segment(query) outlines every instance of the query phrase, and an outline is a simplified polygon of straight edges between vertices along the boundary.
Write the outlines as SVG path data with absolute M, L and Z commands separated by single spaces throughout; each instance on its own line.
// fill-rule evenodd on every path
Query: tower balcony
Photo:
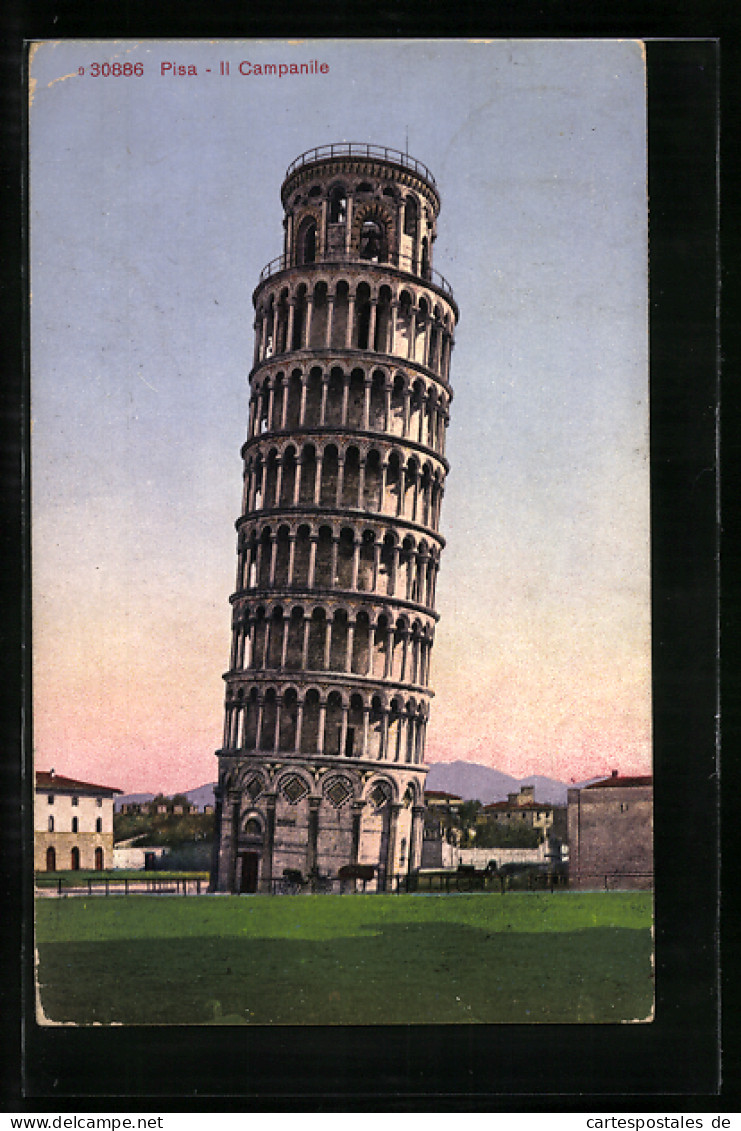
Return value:
M 432 188 L 436 190 L 436 179 L 427 166 L 413 158 L 408 154 L 393 148 L 366 143 L 341 142 L 312 148 L 299 155 L 288 167 L 285 175 L 286 179 L 303 167 L 330 159 L 362 158 L 382 161 L 413 172 L 426 181 Z

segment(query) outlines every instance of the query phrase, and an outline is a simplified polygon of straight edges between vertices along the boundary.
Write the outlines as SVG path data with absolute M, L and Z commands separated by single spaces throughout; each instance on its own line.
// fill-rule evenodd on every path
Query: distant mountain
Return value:
M 514 777 L 482 765 L 460 761 L 450 763 L 431 763 L 425 784 L 426 788 L 432 790 L 440 790 L 456 794 L 466 800 L 478 800 L 485 803 L 506 798 L 508 792 L 516 792 L 519 788 L 519 783 Z
M 186 791 L 185 795 L 191 803 L 195 804 L 201 812 L 206 805 L 215 806 L 215 801 L 214 790 L 216 783 L 208 783 L 191 790 Z
M 182 794 L 192 803 L 196 805 L 200 812 L 207 805 L 215 806 L 214 791 L 215 783 L 209 783 L 188 791 L 174 791 Z M 155 793 L 133 793 L 119 796 L 114 799 L 114 811 L 119 812 L 123 804 L 142 804 L 153 800 Z
M 142 804 L 153 800 L 155 794 L 151 793 L 131 793 L 133 794 L 121 795 L 114 798 L 114 811 L 119 812 L 123 804 Z
M 535 785 L 535 801 L 560 805 L 566 805 L 568 785 L 560 781 L 539 775 L 531 775 L 521 780 L 486 766 L 460 761 L 451 763 L 431 763 L 426 782 L 426 788 L 454 793 L 466 800 L 478 800 L 485 804 L 495 801 L 506 800 L 508 794 L 518 792 L 523 785 Z

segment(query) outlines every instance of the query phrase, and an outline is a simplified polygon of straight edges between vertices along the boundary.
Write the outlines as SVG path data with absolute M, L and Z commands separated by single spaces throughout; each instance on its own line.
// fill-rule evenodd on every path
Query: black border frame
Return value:
M 718 682 L 717 472 L 718 348 L 716 308 L 718 276 L 717 170 L 720 49 L 729 68 L 736 50 L 721 43 L 719 16 L 711 4 L 701 14 L 661 3 L 637 20 L 596 11 L 578 16 L 563 6 L 481 6 L 471 1 L 451 10 L 425 5 L 425 36 L 647 37 L 651 235 L 651 428 L 657 899 L 657 1019 L 647 1026 L 452 1026 L 360 1028 L 224 1028 L 41 1029 L 34 1023 L 29 884 L 19 890 L 22 840 L 28 843 L 28 822 L 21 829 L 21 806 L 30 796 L 27 762 L 2 761 L 2 805 L 12 987 L 5 991 L 6 1110 L 415 1111 L 640 1110 L 660 1098 L 664 1110 L 721 1106 L 718 995 L 718 791 L 716 733 Z M 119 10 L 59 2 L 22 4 L 13 0 L 6 11 L 1 63 L 9 167 L 3 170 L 6 258 L 24 263 L 25 227 L 19 188 L 24 173 L 24 38 L 357 36 L 362 17 L 365 36 L 419 36 L 418 9 L 383 0 L 370 14 L 359 6 L 266 10 L 256 4 L 246 16 L 229 3 L 208 14 L 191 0 L 168 12 L 125 2 Z M 17 749 L 18 702 L 28 711 L 28 477 L 28 370 L 25 287 L 14 275 L 2 294 L 4 322 L 19 331 L 3 390 L 3 501 L 11 520 L 3 544 L 2 588 L 8 595 L 2 705 L 10 707 L 9 750 Z M 17 953 L 23 956 L 22 995 L 19 991 Z M 725 1101 L 735 1083 L 726 1073 Z

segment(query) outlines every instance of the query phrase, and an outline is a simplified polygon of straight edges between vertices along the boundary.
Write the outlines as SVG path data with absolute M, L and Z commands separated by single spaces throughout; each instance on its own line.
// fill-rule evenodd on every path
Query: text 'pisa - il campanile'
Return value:
M 270 891 L 287 868 L 307 879 L 336 878 L 340 867 L 352 864 L 376 866 L 369 890 L 386 888 L 421 864 L 425 739 L 431 698 L 430 667 L 436 620 L 436 580 L 444 541 L 438 532 L 446 472 L 445 437 L 451 399 L 449 367 L 458 312 L 451 288 L 431 266 L 440 199 L 432 172 L 403 152 L 372 145 L 343 143 L 307 151 L 290 165 L 282 184 L 284 254 L 264 267 L 254 292 L 255 330 L 248 437 L 243 447 L 244 491 L 238 529 L 238 562 L 223 738 L 219 758 L 213 888 L 222 891 Z

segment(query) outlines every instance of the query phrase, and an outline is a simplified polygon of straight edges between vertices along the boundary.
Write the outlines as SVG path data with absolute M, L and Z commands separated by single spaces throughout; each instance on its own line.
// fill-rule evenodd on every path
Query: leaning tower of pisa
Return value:
M 334 877 L 347 864 L 374 865 L 374 884 L 381 890 L 419 866 L 421 855 L 425 740 L 431 697 L 430 670 L 436 620 L 435 589 L 443 540 L 438 532 L 446 471 L 445 440 L 451 397 L 449 366 L 458 311 L 449 284 L 431 266 L 440 200 L 434 177 L 426 167 L 402 152 L 372 145 L 344 143 L 306 151 L 289 166 L 282 187 L 284 252 L 263 269 L 254 293 L 255 340 L 241 515 L 238 520 L 238 569 L 232 604 L 232 650 L 226 682 L 225 723 L 219 758 L 213 888 L 222 891 L 272 891 L 287 868 L 308 878 Z

